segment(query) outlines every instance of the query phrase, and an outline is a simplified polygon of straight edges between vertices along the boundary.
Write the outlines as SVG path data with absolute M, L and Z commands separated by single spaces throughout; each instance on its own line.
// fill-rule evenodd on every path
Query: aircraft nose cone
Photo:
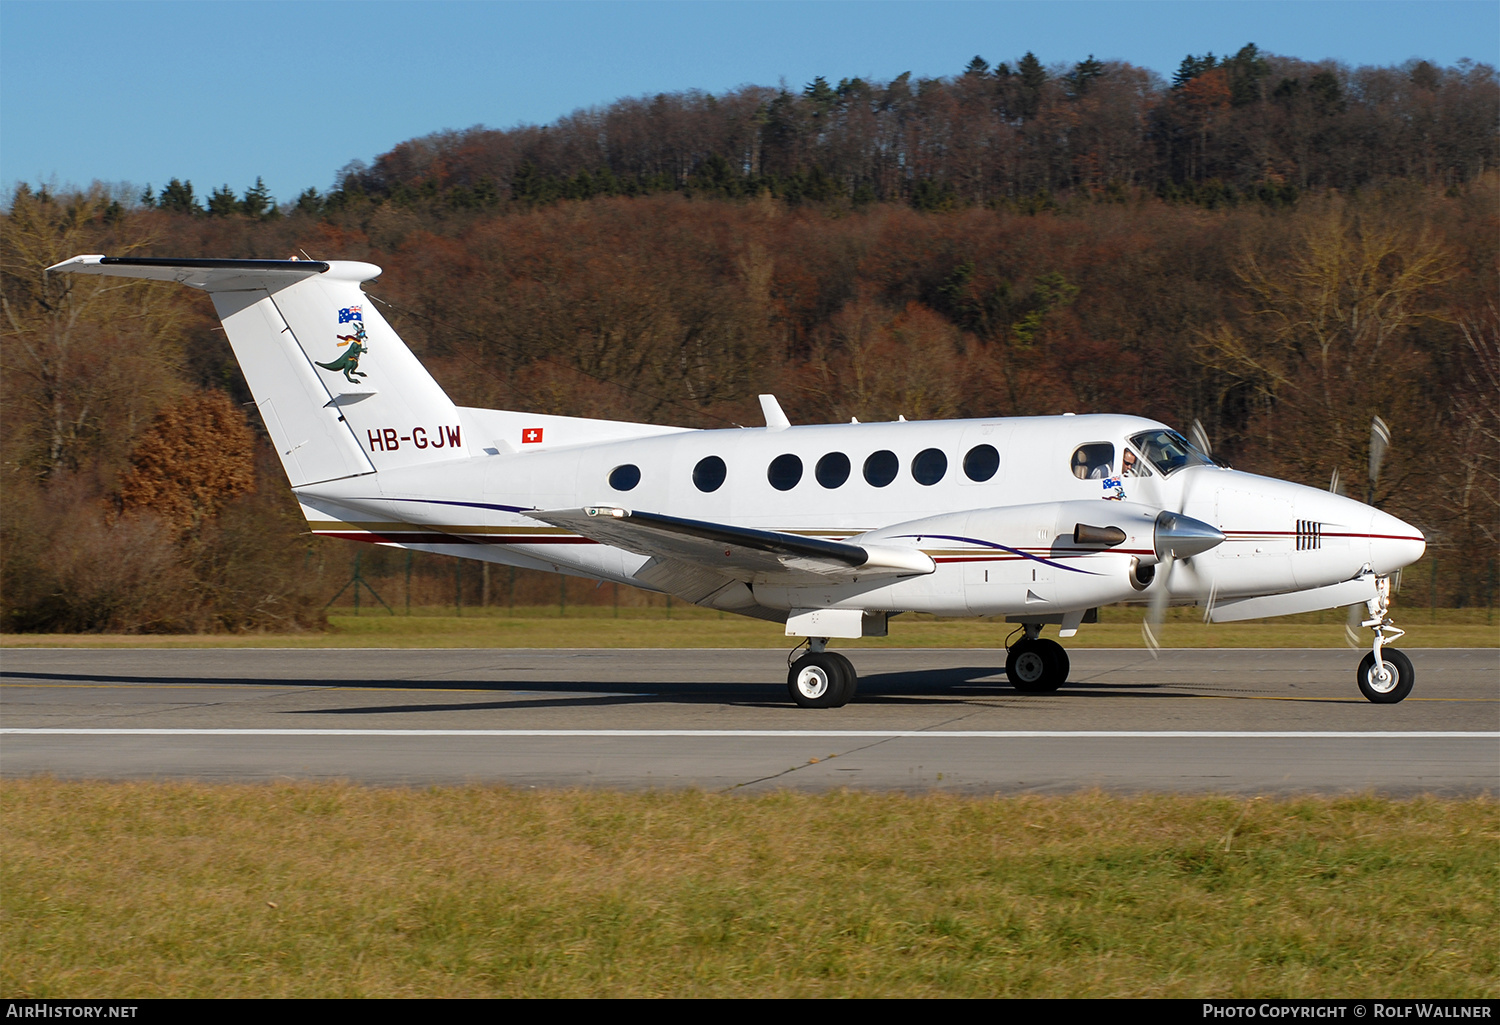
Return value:
M 1376 510 L 1373 514 L 1370 531 L 1371 565 L 1375 573 L 1382 575 L 1391 573 L 1418 560 L 1425 552 L 1425 537 L 1417 528 L 1389 514 Z
M 1225 540 L 1225 535 L 1211 524 L 1179 513 L 1162 511 L 1155 520 L 1154 548 L 1158 560 L 1165 559 L 1169 553 L 1174 558 L 1188 558 L 1214 548 Z

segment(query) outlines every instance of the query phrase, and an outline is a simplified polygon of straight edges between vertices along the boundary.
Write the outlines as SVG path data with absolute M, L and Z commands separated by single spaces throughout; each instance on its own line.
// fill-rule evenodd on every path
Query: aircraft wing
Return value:
M 935 566 L 931 558 L 917 548 L 882 545 L 867 545 L 690 519 L 609 506 L 592 506 L 581 509 L 527 512 L 530 517 L 575 531 L 593 540 L 639 554 L 714 572 L 730 579 L 760 582 L 789 582 L 793 579 L 828 579 L 872 575 L 917 575 L 934 572 Z

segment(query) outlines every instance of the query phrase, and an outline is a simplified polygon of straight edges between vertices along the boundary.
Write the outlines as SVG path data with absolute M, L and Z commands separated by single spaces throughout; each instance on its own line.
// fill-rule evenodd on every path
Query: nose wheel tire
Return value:
M 1019 691 L 1030 693 L 1043 693 L 1057 690 L 1066 680 L 1070 667 L 1068 656 L 1060 644 L 1049 639 L 1022 639 L 1009 649 L 1006 662 L 1007 680 Z
M 1414 669 L 1410 660 L 1402 651 L 1392 648 L 1382 648 L 1383 675 L 1377 669 L 1374 652 L 1366 653 L 1358 668 L 1357 679 L 1360 692 L 1370 701 L 1376 703 L 1398 703 L 1408 696 L 1412 689 L 1415 680 Z
M 857 684 L 857 677 L 848 659 L 836 653 L 824 651 L 804 655 L 791 664 L 788 675 L 788 691 L 793 701 L 802 708 L 826 708 L 841 707 L 853 697 Z

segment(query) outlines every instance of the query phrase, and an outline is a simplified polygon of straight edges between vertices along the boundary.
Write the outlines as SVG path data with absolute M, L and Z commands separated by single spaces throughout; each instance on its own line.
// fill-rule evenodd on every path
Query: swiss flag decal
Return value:
M 530 443 L 541 443 L 543 439 L 543 428 L 530 428 L 522 430 L 521 439 L 523 444 Z

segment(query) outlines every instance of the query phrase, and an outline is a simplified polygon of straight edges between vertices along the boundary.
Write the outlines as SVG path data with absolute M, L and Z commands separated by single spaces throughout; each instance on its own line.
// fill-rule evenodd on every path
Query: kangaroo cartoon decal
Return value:
M 317 366 L 333 371 L 342 372 L 350 383 L 360 383 L 355 379 L 369 376 L 358 370 L 359 358 L 368 350 L 366 333 L 362 323 L 357 321 L 354 324 L 355 335 L 338 335 L 339 345 L 350 344 L 350 348 L 336 360 L 330 363 L 315 362 Z

